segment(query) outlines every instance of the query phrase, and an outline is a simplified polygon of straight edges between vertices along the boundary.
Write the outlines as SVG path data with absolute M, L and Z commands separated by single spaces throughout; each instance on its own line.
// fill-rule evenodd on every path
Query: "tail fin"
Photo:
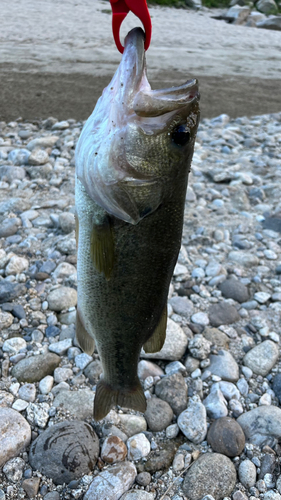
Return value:
M 113 389 L 112 386 L 103 380 L 100 380 L 98 384 L 96 389 L 96 393 L 94 403 L 94 418 L 96 421 L 104 418 L 108 414 L 112 407 L 117 405 L 128 408 L 136 410 L 141 412 L 145 412 L 146 408 L 146 400 L 140 382 L 138 384 L 135 388 L 129 389 Z

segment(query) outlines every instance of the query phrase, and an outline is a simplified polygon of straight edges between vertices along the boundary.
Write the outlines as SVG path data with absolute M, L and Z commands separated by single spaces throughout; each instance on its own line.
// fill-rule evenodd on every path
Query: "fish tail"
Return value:
M 146 400 L 140 382 L 133 388 L 125 388 L 115 389 L 108 383 L 103 380 L 100 380 L 97 385 L 94 403 L 94 418 L 96 421 L 104 418 L 114 406 L 118 405 L 124 407 L 136 410 L 144 413 L 146 409 Z

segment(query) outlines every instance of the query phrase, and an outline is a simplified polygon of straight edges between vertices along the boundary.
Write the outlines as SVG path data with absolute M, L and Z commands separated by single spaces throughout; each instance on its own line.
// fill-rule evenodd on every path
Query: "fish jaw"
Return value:
M 151 90 L 146 74 L 146 66 L 144 46 L 144 31 L 140 28 L 135 28 L 126 36 L 124 53 L 120 64 L 111 82 L 104 90 L 92 114 L 86 122 L 76 148 L 76 174 L 90 197 L 110 214 L 126 222 L 136 224 L 145 216 L 158 208 L 162 194 L 163 177 L 168 180 L 167 175 L 148 161 L 143 169 L 143 159 L 127 153 L 139 142 L 148 137 L 157 141 L 164 136 L 166 142 L 170 133 L 170 125 L 178 114 L 187 117 L 193 104 L 199 100 L 197 80 L 192 80 L 181 86 L 160 90 Z M 138 199 L 143 198 L 142 191 L 148 192 L 150 186 L 150 191 L 147 209 L 138 205 Z M 151 142 L 146 144 L 150 151 L 158 147 Z M 163 162 L 159 156 L 159 166 Z

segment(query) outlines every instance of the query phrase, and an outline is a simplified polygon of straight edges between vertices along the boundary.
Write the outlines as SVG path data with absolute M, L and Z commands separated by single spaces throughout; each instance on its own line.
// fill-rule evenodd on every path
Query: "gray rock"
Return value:
M 187 385 L 183 377 L 180 373 L 176 373 L 171 375 L 163 377 L 155 386 L 155 392 L 156 396 L 165 401 L 170 405 L 174 413 L 178 415 L 186 408 L 187 404 Z
M 75 364 L 80 370 L 84 370 L 89 364 L 93 359 L 92 357 L 85 353 L 81 353 L 83 354 L 77 354 L 79 355 L 75 356 Z
M 179 427 L 188 440 L 196 444 L 200 443 L 205 439 L 207 432 L 207 427 L 206 410 L 204 406 L 201 402 L 199 396 L 195 396 L 189 399 L 187 409 L 180 414 L 177 422 Z
M 19 149 L 13 149 L 13 150 L 9 152 L 8 159 L 10 161 L 15 165 L 24 165 L 28 163 L 28 159 L 30 155 L 30 151 L 27 150 L 29 149 L 21 148 Z
M 8 312 L 2 311 L 0 309 L 0 331 L 10 327 L 12 324 L 14 319 L 12 315 Z M 11 345 L 11 340 L 13 339 L 7 339 L 7 341 L 4 342 L 3 347 L 5 344 L 7 348 L 7 352 L 9 352 L 12 354 L 14 354 L 13 343 Z
M 186 298 L 188 297 L 183 297 L 175 296 L 170 299 L 169 302 L 171 305 L 175 313 L 185 317 L 190 317 L 193 311 L 193 302 Z
M 55 280 L 60 279 L 65 279 L 74 274 L 76 274 L 76 268 L 72 264 L 65 262 L 61 262 L 56 268 L 54 272 L 53 273 L 53 278 L 54 276 Z
M 36 388 L 34 384 L 24 384 L 24 385 L 20 387 L 18 392 L 18 396 L 25 401 L 32 402 L 34 402 L 36 397 Z
M 64 287 L 62 286 L 51 291 L 47 297 L 47 300 L 49 305 L 49 309 L 55 311 L 59 312 L 70 307 L 76 306 L 77 302 L 77 291 L 72 288 L 68 287 Z
M 274 392 L 276 397 L 278 398 L 279 402 L 281 402 L 281 373 L 277 373 L 273 380 L 273 384 L 272 388 Z
M 32 444 L 29 455 L 29 461 L 32 467 L 53 480 L 57 484 L 68 483 L 73 480 L 79 478 L 93 470 L 99 453 L 99 441 L 97 436 L 92 427 L 88 424 L 84 422 L 75 420 L 76 421 L 64 421 L 50 427 L 39 436 Z
M 258 0 L 258 2 L 256 4 L 256 8 L 261 12 L 267 15 L 276 14 L 277 14 L 278 10 L 278 8 L 274 0 Z
M 268 374 L 273 367 L 277 361 L 279 356 L 279 350 L 277 344 L 270 340 L 266 340 L 249 351 L 245 356 L 243 360 L 243 364 L 249 368 L 255 373 L 264 376 Z
M 137 473 L 135 466 L 132 462 L 126 461 L 128 462 L 122 462 L 107 468 L 95 477 L 85 495 L 83 500 L 118 500 L 131 487 L 135 480 Z
M 17 283 L 13 283 L 4 279 L 0 281 L 0 303 L 9 302 L 13 300 L 21 295 L 24 295 L 26 291 L 26 287 L 24 285 Z
M 186 360 L 185 358 L 185 367 L 188 373 L 192 373 L 193 372 L 197 369 L 198 369 L 200 364 L 199 360 L 194 358 L 190 356 L 187 356 Z
M 173 411 L 168 403 L 160 399 L 153 397 L 147 401 L 147 407 L 146 411 L 144 415 L 148 425 L 149 429 L 154 432 L 158 432 L 163 430 L 167 428 L 170 424 L 173 418 Z
M 223 332 L 220 329 L 208 327 L 204 329 L 204 333 L 203 334 L 206 339 L 210 341 L 212 345 L 214 345 L 219 349 L 226 349 L 228 348 L 229 340 L 228 336 Z
M 215 500 L 219 500 L 230 495 L 235 485 L 236 479 L 236 471 L 234 465 L 228 457 L 217 453 L 206 453 L 198 458 L 187 472 L 182 487 L 184 494 L 191 500 L 201 500 L 206 495 L 212 495 Z
M 59 223 L 61 228 L 64 233 L 68 234 L 72 232 L 75 228 L 75 218 L 73 213 L 67 212 L 65 212 L 59 215 Z
M 147 429 L 147 424 L 145 418 L 141 416 L 124 414 L 120 414 L 119 417 L 122 426 L 122 430 L 124 431 L 126 435 L 130 437 L 141 432 L 145 432 Z
M 41 428 L 45 428 L 48 422 L 49 418 L 49 412 L 50 406 L 46 403 L 42 402 L 44 403 L 29 403 L 28 407 L 27 408 L 27 419 L 30 424 Z
M 78 419 L 92 418 L 93 414 L 94 392 L 88 390 L 84 390 L 83 389 L 76 391 L 67 391 L 63 390 L 54 398 L 53 406 L 58 407 L 63 407 L 65 411 L 69 411 L 71 415 Z
M 237 420 L 243 430 L 248 441 L 258 446 L 268 445 L 272 447 L 281 436 L 281 409 L 275 406 L 268 405 L 270 406 L 260 406 L 252 410 L 241 415 Z
M 45 164 L 49 161 L 49 157 L 48 153 L 44 150 L 37 148 L 39 149 L 34 149 L 31 153 L 28 159 L 28 163 L 31 165 L 36 166 L 44 165 Z
M 141 380 L 145 380 L 148 376 L 156 377 L 154 376 L 163 376 L 164 374 L 163 370 L 156 364 L 152 362 L 145 360 L 141 360 L 138 364 L 138 376 Z
M 53 135 L 50 136 L 38 137 L 30 141 L 27 145 L 27 150 L 31 151 L 36 148 L 40 147 L 45 148 L 53 148 L 56 142 L 58 141 L 59 137 L 57 136 L 51 136 Z
M 50 351 L 57 354 L 61 356 L 62 355 L 66 353 L 68 349 L 72 346 L 72 340 L 70 339 L 66 339 L 64 340 L 52 343 L 53 344 L 49 345 L 49 351 Z
M 195 334 L 192 340 L 191 338 L 188 345 L 188 348 L 193 357 L 200 360 L 206 359 L 210 353 L 211 347 L 211 343 L 201 334 Z
M 230 382 L 223 381 L 219 382 L 219 387 L 223 395 L 228 401 L 232 399 L 239 399 L 240 397 L 240 393 L 236 386 L 232 383 Z
M 136 478 L 136 483 L 140 485 L 141 486 L 146 486 L 150 484 L 151 480 L 151 474 L 148 472 L 142 472 L 138 474 Z
M 232 7 L 227 11 L 226 17 L 236 24 L 243 24 L 244 22 L 247 18 L 250 13 L 251 12 L 249 7 L 245 6 L 236 5 Z
M 54 379 L 52 376 L 48 375 L 42 379 L 39 383 L 39 389 L 42 394 L 48 394 L 52 389 L 54 381 Z
M 12 372 L 12 376 L 16 378 L 20 382 L 38 382 L 47 375 L 51 375 L 60 362 L 60 357 L 55 354 L 51 353 L 47 353 L 43 355 L 38 355 L 27 358 L 20 361 L 13 367 Z
M 133 461 L 138 460 L 147 456 L 150 452 L 150 443 L 149 441 L 143 433 L 140 433 L 128 438 L 126 445 L 127 443 L 128 455 L 128 459 Z
M 21 224 L 21 220 L 18 218 L 7 218 L 1 223 L 0 232 L 0 238 L 6 238 L 15 234 Z
M 209 428 L 207 438 L 208 443 L 210 444 L 213 450 L 229 457 L 233 457 L 237 456 L 241 454 L 244 448 L 245 444 L 245 437 L 243 431 L 241 427 L 235 420 L 231 418 L 226 416 L 218 419 L 213 422 Z
M 60 383 L 70 379 L 73 377 L 73 372 L 71 368 L 63 367 L 59 367 L 54 370 L 54 378 L 55 382 L 59 384 Z
M 249 386 L 247 382 L 244 378 L 242 378 L 237 381 L 237 386 L 240 392 L 243 396 L 247 396 L 247 395 L 249 391 Z
M 277 17 L 270 18 L 263 21 L 257 22 L 256 26 L 259 28 L 263 29 L 267 29 L 281 31 L 281 20 L 280 16 L 275 16 Z
M 210 324 L 215 327 L 217 327 L 221 325 L 225 325 L 232 324 L 240 320 L 240 316 L 238 312 L 234 306 L 225 302 L 219 302 L 219 303 L 211 305 L 208 312 L 209 316 Z
M 29 498 L 33 498 L 37 495 L 39 488 L 40 482 L 40 478 L 38 477 L 31 477 L 33 478 L 26 479 L 22 482 L 22 486 Z
M 60 496 L 59 492 L 55 491 L 57 490 L 52 490 L 54 491 L 48 493 L 44 496 L 44 500 L 60 500 Z
M 160 359 L 173 361 L 175 360 L 179 360 L 184 354 L 188 343 L 188 339 L 181 327 L 179 325 L 169 318 L 168 318 L 166 334 L 166 339 L 164 345 L 161 350 L 157 353 L 145 353 L 143 349 L 141 352 L 141 357 L 144 358 Z
M 153 493 L 151 493 L 141 490 L 132 490 L 130 491 L 129 491 L 123 495 L 122 496 L 120 500 L 152 500 L 155 498 L 154 497 Z
M 253 267 L 259 265 L 259 258 L 252 253 L 250 253 L 239 251 L 231 251 L 228 256 L 229 261 L 240 264 L 243 267 Z
M 25 467 L 25 462 L 22 458 L 18 457 L 12 459 L 7 462 L 6 463 L 3 468 L 3 471 L 8 481 L 14 483 L 20 481 L 23 475 L 23 470 Z
M 252 461 L 248 459 L 242 461 L 239 466 L 238 473 L 240 482 L 247 488 L 253 487 L 255 485 L 256 481 L 256 477 L 257 473 L 256 468 Z
M 247 302 L 249 298 L 249 292 L 247 287 L 240 281 L 234 278 L 231 278 L 226 280 L 218 286 L 219 290 L 221 290 L 222 294 L 225 298 L 230 298 L 240 303 Z
M 84 373 L 87 378 L 88 378 L 90 383 L 94 385 L 97 384 L 98 381 L 103 370 L 102 371 L 102 366 L 100 361 L 99 360 L 95 360 L 88 364 L 87 366 L 84 370 Z
M 239 369 L 238 365 L 232 356 L 229 352 L 224 350 L 220 350 L 217 355 L 210 355 L 210 364 L 208 368 L 207 368 L 211 373 L 220 377 L 224 380 L 231 382 L 236 382 L 239 377 Z
M 9 339 L 7 339 L 3 344 L 3 348 L 2 346 L 3 351 L 9 353 L 9 355 L 14 355 L 18 353 L 22 350 L 26 348 L 26 342 L 23 338 L 19 337 L 13 337 Z
M 202 401 L 207 411 L 208 417 L 216 419 L 227 416 L 228 413 L 226 400 L 224 398 L 222 393 L 219 388 L 219 384 L 214 384 L 211 389 L 210 394 Z
M 0 467 L 10 459 L 16 456 L 29 445 L 31 438 L 31 428 L 27 422 L 20 413 L 10 408 L 0 408 Z
M 205 326 L 209 325 L 209 318 L 207 314 L 202 312 L 198 312 L 198 313 L 193 314 L 191 318 L 192 322 L 192 323 L 200 325 Z

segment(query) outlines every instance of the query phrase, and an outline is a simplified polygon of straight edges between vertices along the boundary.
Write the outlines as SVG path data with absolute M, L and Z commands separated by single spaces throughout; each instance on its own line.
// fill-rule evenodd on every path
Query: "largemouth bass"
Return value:
M 78 254 L 77 262 L 78 292 L 76 335 L 82 350 L 91 354 L 96 344 L 103 368 L 103 378 L 97 385 L 94 406 L 94 419 L 101 420 L 115 404 L 144 412 L 146 408 L 146 400 L 137 373 L 138 361 L 142 345 L 146 352 L 158 352 L 164 344 L 167 318 L 166 306 L 169 286 L 180 249 L 187 183 L 199 119 L 198 92 L 197 80 L 192 80 L 180 86 L 162 90 L 152 90 L 147 80 L 144 45 L 144 32 L 139 27 L 127 34 L 122 60 L 110 84 L 104 90 L 93 112 L 83 128 L 76 150 L 76 211 Z

